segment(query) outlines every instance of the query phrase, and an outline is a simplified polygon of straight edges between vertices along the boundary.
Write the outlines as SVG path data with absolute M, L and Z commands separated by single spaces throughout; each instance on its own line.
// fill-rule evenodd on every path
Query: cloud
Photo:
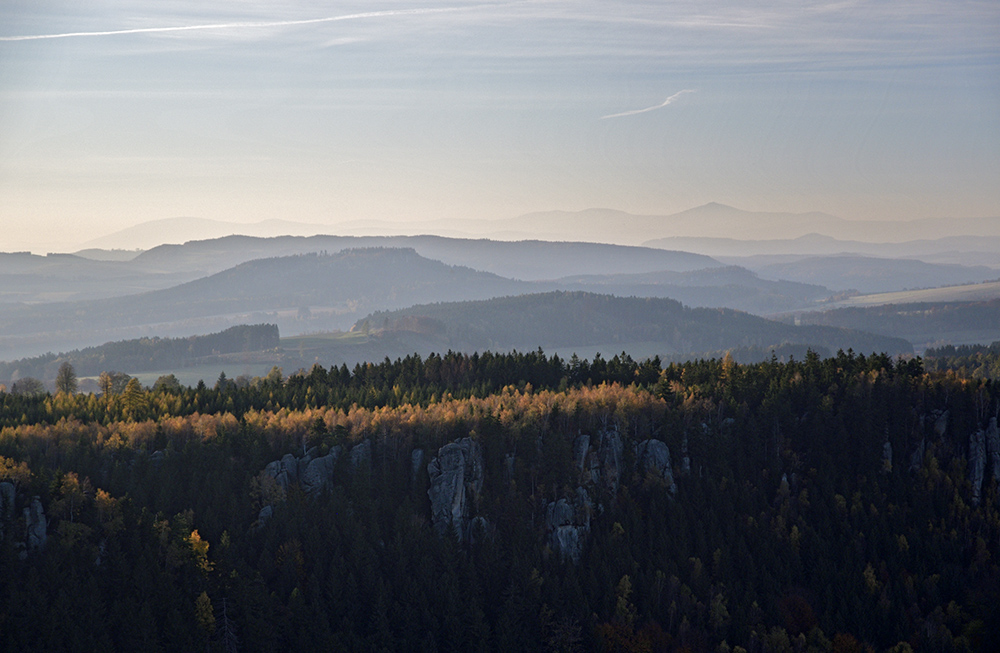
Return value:
M 674 94 L 667 98 L 663 103 L 650 107 L 602 116 L 601 119 L 615 118 L 635 115 L 656 110 L 667 106 L 680 96 L 686 93 L 692 93 L 696 91 L 689 89 L 685 89 Z
M 444 13 L 476 8 L 476 6 L 464 7 L 421 8 L 375 11 L 308 19 L 254 22 L 250 21 L 178 26 L 134 28 L 102 31 L 89 31 L 13 36 L 0 36 L 0 41 L 23 41 L 80 37 L 110 36 L 151 33 L 163 33 L 202 30 L 263 28 L 307 25 L 359 19 Z

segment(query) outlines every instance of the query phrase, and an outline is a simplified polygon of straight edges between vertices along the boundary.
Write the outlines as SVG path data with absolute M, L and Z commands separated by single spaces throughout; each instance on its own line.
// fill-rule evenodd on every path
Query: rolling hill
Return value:
M 110 340 L 149 336 L 172 337 L 217 331 L 236 324 L 268 322 L 278 324 L 285 333 L 346 327 L 369 311 L 407 306 L 412 303 L 486 298 L 533 290 L 534 286 L 488 273 L 425 259 L 411 249 L 353 249 L 330 255 L 309 255 L 253 260 L 201 279 L 165 289 L 124 297 L 86 301 L 7 306 L 0 317 L 0 357 L 9 359 L 80 347 Z
M 599 347 L 615 352 L 635 346 L 666 356 L 718 352 L 733 349 L 754 349 L 766 356 L 770 350 L 787 344 L 810 346 L 824 354 L 850 348 L 860 352 L 912 353 L 912 346 L 906 340 L 835 327 L 797 327 L 729 309 L 689 308 L 674 300 L 651 298 L 626 298 L 582 292 L 558 291 L 487 300 L 415 306 L 403 310 L 376 312 L 359 321 L 354 329 L 365 329 L 394 346 L 420 347 L 415 351 L 453 349 L 458 351 L 528 349 L 564 350 Z

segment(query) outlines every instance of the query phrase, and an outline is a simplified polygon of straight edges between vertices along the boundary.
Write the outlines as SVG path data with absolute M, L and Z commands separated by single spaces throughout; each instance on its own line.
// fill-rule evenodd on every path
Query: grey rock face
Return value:
M 352 469 L 356 469 L 363 465 L 370 465 L 371 460 L 372 448 L 371 441 L 366 439 L 356 445 L 350 450 L 349 457 L 349 461 Z
M 674 481 L 669 450 L 665 443 L 656 439 L 649 439 L 638 444 L 636 450 L 636 461 L 638 469 L 646 473 L 651 473 L 662 479 L 670 489 L 671 493 L 676 493 L 676 485 Z
M 158 469 L 162 466 L 165 454 L 163 450 L 156 450 L 150 454 L 149 459 L 150 464 L 155 468 Z
M 273 461 L 267 464 L 264 469 L 265 473 L 275 479 L 282 470 L 282 465 L 280 460 L 278 461 Z
M 43 507 L 39 497 L 35 496 L 32 500 L 30 506 L 24 509 L 24 515 L 26 526 L 26 546 L 28 550 L 40 549 L 44 548 L 47 538 L 47 527 L 48 523 L 44 513 Z
M 314 446 L 307 450 L 305 454 L 297 462 L 297 477 L 300 483 L 303 478 L 309 463 L 318 456 L 319 448 Z
M 887 473 L 892 472 L 892 446 L 890 442 L 886 441 L 883 446 L 882 461 L 883 471 Z
M 564 498 L 548 504 L 546 512 L 546 527 L 550 530 L 563 526 L 573 524 L 574 518 L 574 509 L 567 499 Z
M 986 466 L 986 433 L 980 429 L 970 435 L 968 465 L 969 463 L 969 478 L 972 485 L 972 493 L 971 502 L 974 507 L 979 505 Z
M 910 456 L 910 462 L 909 471 L 912 473 L 920 470 L 922 466 L 925 453 L 925 449 L 926 441 L 922 438 L 919 444 Z
M 287 476 L 287 483 L 292 484 L 296 484 L 299 482 L 298 469 L 298 460 L 293 454 L 285 454 L 280 461 L 282 470 Z
M 334 469 L 342 448 L 338 445 L 332 449 L 327 455 L 315 458 L 310 461 L 301 480 L 301 486 L 306 494 L 311 494 L 328 488 L 333 480 Z
M 259 526 L 263 526 L 270 519 L 273 514 L 274 510 L 271 505 L 265 505 L 259 512 L 257 519 Z
M 445 445 L 438 452 L 428 465 L 428 472 L 430 479 L 430 487 L 428 493 L 431 503 L 431 516 L 434 527 L 441 536 L 452 531 L 461 541 L 466 538 L 470 508 L 470 499 L 481 492 L 484 478 L 482 450 L 477 442 L 467 437 Z
M 578 563 L 582 552 L 583 546 L 589 534 L 590 520 L 592 505 L 588 494 L 584 488 L 578 487 L 572 501 L 565 498 L 549 503 L 546 509 L 545 527 L 549 534 L 549 544 L 563 559 Z
M 949 415 L 949 411 L 945 410 L 936 418 L 934 426 L 934 431 L 939 438 L 943 438 L 947 430 Z

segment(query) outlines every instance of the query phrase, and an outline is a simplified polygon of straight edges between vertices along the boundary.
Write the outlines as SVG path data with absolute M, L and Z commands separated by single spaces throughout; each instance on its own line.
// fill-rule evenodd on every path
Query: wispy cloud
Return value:
M 660 109 L 669 105 L 675 101 L 680 96 L 687 93 L 692 93 L 696 91 L 689 89 L 685 89 L 674 94 L 667 98 L 663 103 L 656 105 L 650 107 L 602 116 L 601 119 L 605 119 L 622 117 L 640 114 Z
M 149 27 L 99 31 L 88 31 L 12 36 L 0 36 L 0 41 L 24 41 L 81 37 L 113 36 L 134 34 L 178 32 L 204 30 L 268 28 L 305 25 L 383 17 L 434 14 L 467 10 L 476 8 L 477 6 L 463 7 L 420 8 L 376 11 L 308 19 L 269 21 L 249 21 L 177 26 Z

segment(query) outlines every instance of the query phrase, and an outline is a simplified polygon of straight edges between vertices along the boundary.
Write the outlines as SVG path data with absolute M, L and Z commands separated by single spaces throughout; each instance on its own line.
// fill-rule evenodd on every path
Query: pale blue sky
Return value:
M 999 2 L 663 2 L 533 1 L 494 3 L 120 1 L 0 1 L 0 249 L 70 249 L 87 239 L 151 219 L 188 215 L 247 223 L 270 218 L 326 223 L 360 219 L 505 218 L 536 210 L 610 207 L 637 213 L 668 214 L 713 201 L 757 211 L 824 211 L 847 218 L 890 219 L 1000 215 L 1000 6 Z

